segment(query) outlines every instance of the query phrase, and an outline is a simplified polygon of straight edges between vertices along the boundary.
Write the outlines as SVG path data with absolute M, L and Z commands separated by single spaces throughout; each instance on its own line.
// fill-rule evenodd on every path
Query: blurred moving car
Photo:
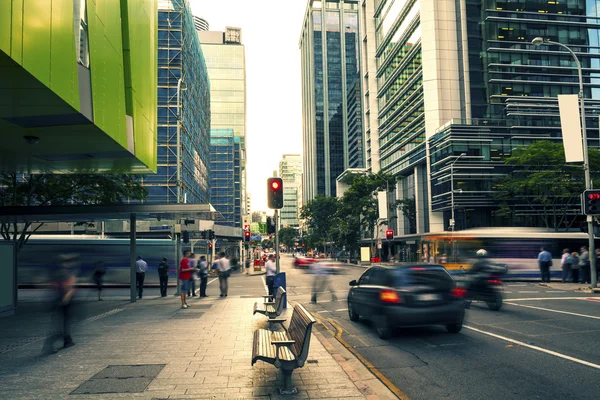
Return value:
M 458 333 L 462 328 L 465 310 L 465 290 L 459 287 L 443 266 L 429 264 L 393 264 L 373 266 L 365 271 L 358 280 L 350 281 L 351 288 L 348 295 L 348 311 L 351 321 L 358 321 L 360 317 L 371 320 L 380 338 L 385 339 L 390 338 L 395 327 L 409 327 L 433 325 L 444 325 L 449 332 Z
M 297 257 L 294 261 L 294 267 L 297 268 L 309 268 L 315 263 L 315 259 L 307 257 Z

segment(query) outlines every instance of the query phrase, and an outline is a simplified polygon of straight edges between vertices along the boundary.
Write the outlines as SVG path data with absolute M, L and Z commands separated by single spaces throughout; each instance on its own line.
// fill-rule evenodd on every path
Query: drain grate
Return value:
M 70 394 L 94 394 L 117 393 L 142 393 L 150 383 L 160 372 L 164 368 L 165 364 L 148 364 L 146 365 L 110 365 L 79 386 Z

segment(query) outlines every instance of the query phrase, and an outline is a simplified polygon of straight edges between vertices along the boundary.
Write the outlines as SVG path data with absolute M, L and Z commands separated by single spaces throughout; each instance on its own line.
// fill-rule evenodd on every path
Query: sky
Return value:
M 247 120 L 246 138 L 247 144 L 247 189 L 251 196 L 251 207 L 252 211 L 265 210 L 271 213 L 267 208 L 266 195 L 266 180 L 276 171 L 283 154 L 302 154 L 302 119 L 300 53 L 298 46 L 307 0 L 289 0 L 273 2 L 261 2 L 246 0 L 190 0 L 192 13 L 207 20 L 211 31 L 224 31 L 226 26 L 238 27 L 242 28 L 242 41 L 246 50 Z

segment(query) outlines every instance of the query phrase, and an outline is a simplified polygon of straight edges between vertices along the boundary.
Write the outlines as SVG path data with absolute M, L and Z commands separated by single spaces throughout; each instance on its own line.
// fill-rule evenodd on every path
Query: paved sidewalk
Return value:
M 207 399 L 230 398 L 240 399 L 315 398 L 331 399 L 338 398 L 396 398 L 376 379 L 362 368 L 361 364 L 348 352 L 335 348 L 334 340 L 315 330 L 313 335 L 307 364 L 293 373 L 293 382 L 300 392 L 292 396 L 279 396 L 278 389 L 282 384 L 278 370 L 271 365 L 259 361 L 252 368 L 251 361 L 253 331 L 267 326 L 264 316 L 252 316 L 252 307 L 257 298 L 239 296 L 226 298 L 190 299 L 191 308 L 184 310 L 178 306 L 178 299 L 170 296 L 145 299 L 134 304 L 115 303 L 115 311 L 109 311 L 87 319 L 74 329 L 75 346 L 44 357 L 40 353 L 42 341 L 22 345 L 0 354 L 0 398 L 12 399 L 106 399 L 129 398 L 152 399 Z M 285 312 L 291 316 L 291 308 Z
M 568 291 L 574 291 L 583 292 L 587 293 L 600 292 L 600 288 L 591 289 L 589 284 L 574 283 L 552 282 L 547 283 L 538 283 L 539 286 L 544 286 L 556 289 Z

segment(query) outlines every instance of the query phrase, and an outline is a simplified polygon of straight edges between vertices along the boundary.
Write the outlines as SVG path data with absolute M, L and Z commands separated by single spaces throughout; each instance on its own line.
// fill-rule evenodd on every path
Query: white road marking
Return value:
M 514 293 L 511 291 L 505 291 L 502 293 Z
M 502 340 L 522 346 L 551 355 L 561 358 L 593 368 L 600 369 L 600 365 L 576 358 L 560 353 L 537 346 L 528 344 L 520 341 L 499 335 L 489 332 L 484 331 L 470 326 L 465 325 L 464 328 L 483 334 Z
M 207 283 L 207 285 L 219 279 L 217 278 L 215 278 L 213 279 Z
M 320 314 L 321 313 L 329 313 L 332 311 L 326 310 L 322 310 L 324 311 L 320 311 L 316 312 Z
M 343 308 L 341 309 L 334 310 L 337 312 L 342 311 L 346 311 L 349 309 L 345 308 Z
M 528 285 L 525 284 L 506 284 L 509 286 L 518 287 L 523 287 Z
M 539 293 L 539 291 L 518 291 L 518 293 Z
M 533 306 L 525 305 L 518 304 L 510 302 L 506 302 L 503 304 L 508 304 L 510 305 L 540 310 L 570 315 L 600 320 L 600 317 L 570 312 L 564 311 L 545 308 Z
M 544 291 L 547 293 L 562 293 L 565 291 L 561 290 L 554 290 L 550 291 Z
M 543 297 L 539 298 L 526 298 L 508 299 L 506 300 L 513 301 L 536 301 L 557 300 L 577 300 L 586 299 L 583 297 Z

